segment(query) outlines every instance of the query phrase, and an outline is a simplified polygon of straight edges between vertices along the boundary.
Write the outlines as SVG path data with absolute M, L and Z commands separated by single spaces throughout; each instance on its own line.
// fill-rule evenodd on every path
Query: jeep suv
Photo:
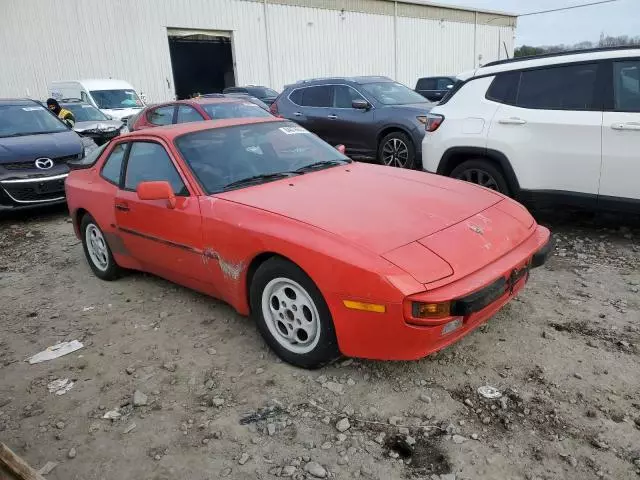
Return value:
M 460 76 L 454 88 L 428 116 L 423 144 L 423 165 L 425 170 L 480 184 L 527 202 L 551 204 L 562 203 L 583 206 L 640 210 L 640 48 L 597 49 L 499 61 Z
M 426 115 L 434 105 L 409 88 L 386 77 L 342 77 L 308 80 L 286 86 L 283 92 L 271 106 L 271 113 L 294 121 L 333 145 L 343 144 L 346 149 L 346 154 L 355 159 L 377 160 L 381 164 L 404 168 L 419 167 L 421 144 L 425 131 Z

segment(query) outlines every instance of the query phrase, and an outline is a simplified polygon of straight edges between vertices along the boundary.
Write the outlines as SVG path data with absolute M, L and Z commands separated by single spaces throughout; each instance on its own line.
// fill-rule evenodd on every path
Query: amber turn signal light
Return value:
M 451 302 L 436 303 L 432 303 L 412 302 L 412 316 L 415 318 L 427 318 L 434 319 L 445 318 L 451 315 L 450 309 L 451 305 Z

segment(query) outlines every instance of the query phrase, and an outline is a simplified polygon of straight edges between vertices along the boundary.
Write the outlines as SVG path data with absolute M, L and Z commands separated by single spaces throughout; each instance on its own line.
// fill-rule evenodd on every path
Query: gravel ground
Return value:
M 92 275 L 64 210 L 55 210 L 0 218 L 0 439 L 38 470 L 49 462 L 47 479 L 249 479 L 292 478 L 381 479 L 410 478 L 439 479 L 631 479 L 640 477 L 640 223 L 635 217 L 538 212 L 540 222 L 551 226 L 560 243 L 546 267 L 534 271 L 525 291 L 483 327 L 442 352 L 417 362 L 377 362 L 346 359 L 319 371 L 307 372 L 282 363 L 268 350 L 250 320 L 240 316 L 225 304 L 149 275 L 132 272 L 117 282 L 103 282 Z M 58 341 L 81 340 L 85 348 L 64 357 L 33 366 L 24 360 Z M 49 382 L 66 377 L 76 383 L 63 396 L 48 392 Z M 476 389 L 489 384 L 503 393 L 500 399 L 484 400 Z

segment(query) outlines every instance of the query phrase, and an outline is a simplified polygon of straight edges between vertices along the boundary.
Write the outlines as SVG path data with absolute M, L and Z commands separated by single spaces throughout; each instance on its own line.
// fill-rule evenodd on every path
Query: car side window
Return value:
M 174 108 L 173 104 L 168 106 L 165 106 L 156 108 L 150 111 L 147 115 L 148 120 L 151 124 L 159 126 L 172 124 L 173 120 Z
M 297 89 L 290 93 L 289 98 L 291 102 L 299 106 L 303 105 L 302 101 L 304 89 Z
M 331 86 L 314 86 L 306 88 L 303 92 L 302 103 L 303 106 L 312 107 L 330 107 L 332 103 L 332 90 Z
M 105 162 L 102 168 L 101 175 L 107 181 L 116 185 L 120 184 L 121 173 L 123 161 L 128 143 L 118 143 L 111 152 Z
M 200 113 L 194 108 L 190 106 L 186 105 L 181 105 L 178 107 L 177 118 L 176 123 L 185 123 L 203 121 L 204 119 Z
M 615 111 L 626 112 L 640 112 L 640 60 L 634 60 L 632 61 L 619 61 L 613 63 L 614 73 L 613 77 L 614 87 L 614 107 Z
M 526 71 L 522 72 L 516 103 L 519 107 L 535 109 L 560 110 L 598 110 L 595 106 L 595 90 L 598 64 L 585 64 L 569 65 Z
M 437 88 L 437 83 L 436 79 L 432 78 L 427 78 L 422 80 L 424 80 L 423 86 L 420 88 L 423 90 L 436 90 Z
M 498 74 L 493 80 L 487 92 L 486 97 L 488 99 L 497 102 L 511 105 L 515 104 L 516 97 L 520 80 L 520 72 L 516 71 L 517 72 L 507 72 Z
M 126 167 L 126 172 L 124 186 L 125 190 L 135 191 L 139 183 L 147 181 L 167 181 L 172 187 L 174 194 L 180 196 L 189 196 L 188 191 L 178 172 L 172 162 L 164 147 L 158 143 L 138 141 L 132 143 Z
M 346 85 L 334 85 L 333 88 L 333 108 L 352 108 L 352 104 L 353 100 L 360 99 L 365 100 L 355 89 L 350 87 Z
M 439 90 L 447 90 L 448 85 L 453 85 L 453 82 L 448 78 L 438 78 L 437 81 L 437 85 L 436 89 Z

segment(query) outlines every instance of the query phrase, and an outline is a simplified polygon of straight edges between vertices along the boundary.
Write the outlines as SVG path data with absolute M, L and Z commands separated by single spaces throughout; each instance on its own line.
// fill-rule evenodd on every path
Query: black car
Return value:
M 333 145 L 343 144 L 346 148 L 346 154 L 355 159 L 375 160 L 382 164 L 404 168 L 416 168 L 420 166 L 421 144 L 425 131 L 426 116 L 433 105 L 411 89 L 386 77 L 342 77 L 308 80 L 287 86 L 270 109 L 272 113 L 294 121 Z
M 69 170 L 67 162 L 83 158 L 83 147 L 80 137 L 46 108 L 39 103 L 32 100 L 20 99 L 0 99 L 0 210 L 33 207 L 65 202 L 64 182 Z
M 443 99 L 446 94 L 452 89 L 457 80 L 455 77 L 447 77 L 444 76 L 440 77 L 424 77 L 417 80 L 415 91 L 431 101 L 438 102 Z
M 250 85 L 246 86 L 228 87 L 223 90 L 223 94 L 240 93 L 245 94 L 256 98 L 260 100 L 268 105 L 270 105 L 275 101 L 278 96 L 278 92 L 274 90 L 264 86 L 259 86 Z
M 122 121 L 110 118 L 92 105 L 78 100 L 61 100 L 60 106 L 72 112 L 75 118 L 74 131 L 83 137 L 89 138 L 93 140 L 98 147 L 122 133 L 126 133 L 128 130 Z

